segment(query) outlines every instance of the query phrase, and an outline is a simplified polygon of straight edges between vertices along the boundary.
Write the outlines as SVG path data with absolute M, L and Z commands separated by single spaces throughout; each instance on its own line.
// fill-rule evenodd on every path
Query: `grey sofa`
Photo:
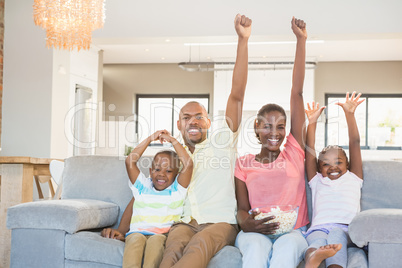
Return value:
M 110 226 L 117 227 L 122 214 L 131 197 L 124 161 L 116 157 L 94 156 L 82 156 L 66 159 L 63 175 L 63 192 L 60 200 L 25 203 L 9 208 L 7 212 L 7 227 L 12 230 L 11 253 L 11 267 L 121 267 L 122 261 L 124 242 L 101 237 L 99 231 L 104 227 Z M 402 186 L 402 179 L 397 180 L 402 172 L 402 163 L 394 162 L 364 162 L 365 181 L 362 192 L 362 211 L 350 225 L 350 236 L 358 246 L 369 245 L 369 266 L 374 267 L 397 267 L 402 261 L 402 256 L 394 253 L 402 251 L 402 227 L 399 223 L 402 218 L 402 198 L 398 191 Z M 214 256 L 207 268 L 241 267 L 241 254 L 235 247 L 227 246 Z M 367 267 L 367 258 L 362 249 L 349 248 L 348 267 Z M 141 170 L 146 171 L 150 163 L 149 159 L 142 162 Z M 298 267 L 304 267 L 303 262 Z

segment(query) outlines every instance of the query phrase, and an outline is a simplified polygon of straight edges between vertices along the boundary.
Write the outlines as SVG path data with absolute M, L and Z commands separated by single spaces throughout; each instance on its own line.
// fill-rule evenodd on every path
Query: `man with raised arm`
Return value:
M 181 108 L 177 125 L 183 138 L 185 147 L 194 162 L 193 175 L 188 190 L 188 194 L 184 204 L 184 211 L 181 221 L 174 224 L 171 228 L 167 238 L 165 251 L 160 267 L 206 267 L 213 256 L 226 245 L 233 245 L 238 231 L 236 219 L 236 203 L 234 187 L 234 167 L 237 151 L 237 140 L 242 114 L 242 110 L 248 71 L 248 41 L 251 31 L 251 19 L 237 14 L 234 23 L 238 38 L 237 55 L 233 75 L 231 92 L 228 99 L 225 119 L 218 123 L 219 127 L 207 136 L 211 123 L 206 110 L 202 105 L 196 102 L 190 102 Z M 107 229 L 102 232 L 105 237 L 121 237 L 121 233 L 125 232 L 129 224 L 123 214 L 120 226 L 118 230 Z M 126 210 L 130 209 L 130 203 Z

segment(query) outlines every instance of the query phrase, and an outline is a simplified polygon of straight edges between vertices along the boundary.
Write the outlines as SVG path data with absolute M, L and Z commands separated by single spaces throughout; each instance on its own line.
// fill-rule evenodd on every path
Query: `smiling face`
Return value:
M 267 149 L 272 152 L 280 151 L 280 147 L 286 135 L 286 117 L 280 112 L 275 110 L 266 113 L 259 117 L 256 122 L 256 126 L 255 130 L 256 134 L 262 145 L 262 147 Z
M 348 169 L 348 161 L 345 154 L 341 149 L 334 148 L 327 151 L 323 154 L 321 152 L 320 157 L 320 158 L 318 162 L 318 167 L 321 174 L 325 177 L 327 177 L 332 180 L 336 180 L 344 174 L 345 174 Z
M 196 144 L 201 142 L 205 140 L 207 136 L 207 132 L 211 124 L 206 111 L 204 107 L 200 104 L 196 102 L 189 102 L 182 108 L 179 115 L 179 119 L 177 122 L 177 126 L 181 133 L 183 137 L 185 144 L 190 147 L 194 147 Z
M 155 156 L 152 164 L 152 168 L 150 168 L 150 176 L 152 180 L 155 189 L 159 190 L 163 190 L 170 186 L 174 181 L 178 173 L 179 169 L 178 165 L 175 160 L 172 156 L 164 153 L 160 153 Z

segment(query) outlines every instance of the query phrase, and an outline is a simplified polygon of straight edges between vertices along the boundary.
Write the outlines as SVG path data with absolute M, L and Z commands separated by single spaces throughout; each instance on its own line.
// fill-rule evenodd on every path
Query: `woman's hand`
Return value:
M 275 232 L 279 227 L 279 223 L 270 223 L 266 224 L 266 222 L 271 220 L 275 218 L 275 216 L 270 216 L 266 218 L 259 220 L 255 220 L 254 217 L 261 213 L 259 212 L 253 211 L 251 215 L 250 213 L 247 218 L 243 220 L 241 225 L 240 225 L 243 232 L 255 232 L 267 235 L 272 234 L 276 233 Z
M 237 14 L 234 21 L 235 27 L 236 32 L 240 38 L 249 38 L 251 33 L 251 28 L 252 20 L 247 17 L 243 15 Z
M 294 17 L 293 16 L 291 23 L 291 27 L 294 34 L 296 35 L 297 39 L 298 39 L 302 38 L 306 40 L 307 38 L 306 24 L 303 20 L 297 19 Z

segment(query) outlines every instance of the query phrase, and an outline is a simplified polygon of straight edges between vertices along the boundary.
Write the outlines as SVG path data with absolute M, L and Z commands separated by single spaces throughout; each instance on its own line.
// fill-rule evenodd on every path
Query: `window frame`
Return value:
M 139 99 L 142 98 L 171 98 L 172 100 L 172 106 L 174 107 L 176 98 L 187 99 L 192 100 L 190 99 L 203 98 L 207 98 L 208 100 L 208 107 L 204 107 L 207 109 L 207 113 L 209 114 L 211 103 L 210 98 L 210 94 L 136 94 L 135 112 L 136 116 L 135 118 L 136 132 L 134 133 L 138 134 L 138 121 L 139 103 Z M 174 118 L 174 110 L 173 108 L 171 114 L 172 118 L 172 122 L 171 129 L 173 131 L 175 125 Z M 157 145 L 150 144 L 150 145 L 155 146 Z
M 402 94 L 398 94 L 397 93 L 393 94 L 362 94 L 362 95 L 366 100 L 364 103 L 366 108 L 365 119 L 365 134 L 366 138 L 365 141 L 365 145 L 361 146 L 361 149 L 366 150 L 367 150 L 371 149 L 369 145 L 368 144 L 369 139 L 368 126 L 368 107 L 370 99 L 375 98 L 402 98 Z M 345 98 L 345 94 L 339 93 L 325 93 L 325 106 L 328 107 L 328 102 L 329 98 Z M 324 140 L 325 148 L 328 144 L 328 113 L 329 112 L 325 111 L 325 135 Z M 376 147 L 376 150 L 402 150 L 402 145 L 400 146 L 380 146 Z M 343 148 L 348 149 L 349 146 L 343 146 Z

